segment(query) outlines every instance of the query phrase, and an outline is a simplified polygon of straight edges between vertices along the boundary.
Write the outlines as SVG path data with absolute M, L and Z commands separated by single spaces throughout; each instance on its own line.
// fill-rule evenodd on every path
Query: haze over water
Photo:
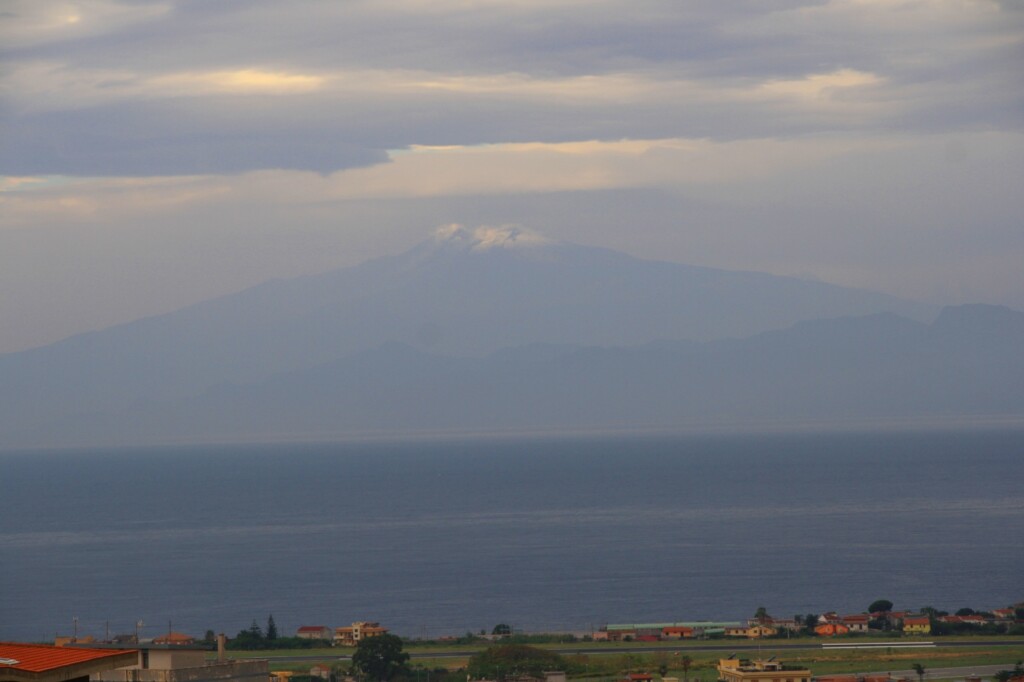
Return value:
M 138 618 L 147 624 L 142 634 L 157 635 L 173 620 L 174 629 L 200 635 L 208 628 L 233 634 L 272 613 L 284 633 L 304 624 L 342 625 L 360 619 L 378 620 L 404 636 L 440 636 L 511 623 L 520 628 L 585 630 L 609 622 L 747 618 L 761 605 L 777 615 L 835 610 L 859 613 L 875 598 L 890 598 L 898 608 L 996 608 L 1024 598 L 1020 569 L 1024 562 L 1023 432 L 975 432 L 522 439 L 385 443 L 187 447 L 135 450 L 0 454 L 6 501 L 0 520 L 0 639 L 47 639 L 80 618 L 80 635 L 132 631 Z

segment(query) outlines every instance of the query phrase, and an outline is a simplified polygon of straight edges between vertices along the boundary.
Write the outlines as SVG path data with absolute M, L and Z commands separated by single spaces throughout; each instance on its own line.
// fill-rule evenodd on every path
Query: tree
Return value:
M 229 641 L 228 648 L 232 649 L 249 650 L 261 649 L 266 648 L 266 641 L 262 631 L 254 618 L 251 625 L 248 629 L 240 631 L 233 640 Z
M 763 606 L 759 606 L 756 611 L 754 617 L 759 623 L 765 623 L 768 618 L 768 614 L 766 608 Z
M 397 675 L 408 672 L 409 654 L 403 652 L 403 644 L 400 637 L 389 634 L 378 635 L 360 640 L 355 651 L 352 656 L 352 663 L 355 668 L 373 679 L 383 682 L 391 679 Z
M 871 603 L 868 608 L 868 613 L 889 612 L 893 610 L 893 602 L 885 599 L 880 599 Z
M 997 672 L 993 677 L 996 682 L 1007 682 L 1012 678 L 1024 675 L 1024 665 L 1022 665 L 1022 661 L 1017 661 L 1017 662 L 1013 670 L 1002 670 Z
M 968 607 L 964 607 L 956 611 L 954 615 L 961 616 L 966 616 L 973 615 L 976 613 L 974 609 Z
M 684 682 L 688 682 L 688 672 L 691 667 L 693 662 L 693 658 L 687 655 L 681 657 L 679 662 L 684 674 Z
M 491 633 L 493 635 L 503 636 L 507 636 L 512 634 L 512 627 L 505 623 L 500 623 L 495 625 Z
M 919 680 L 919 682 L 923 682 L 925 673 L 925 668 L 922 664 L 918 663 L 913 663 L 912 668 L 917 675 Z
M 808 613 L 802 619 L 802 622 L 804 627 L 804 631 L 809 634 L 814 634 L 814 630 L 818 623 L 818 614 Z M 800 623 L 801 619 L 797 619 Z
M 271 613 L 268 617 L 266 633 L 265 637 L 268 642 L 272 642 L 277 639 L 278 635 L 277 627 L 272 614 Z
M 204 639 L 203 641 L 210 643 L 216 641 L 216 633 L 212 630 L 209 629 L 205 631 Z
M 541 677 L 544 670 L 566 670 L 568 664 L 561 656 L 553 652 L 524 645 L 512 644 L 494 645 L 473 656 L 469 661 L 467 672 L 475 679 L 491 679 L 500 681 L 511 675 L 528 675 L 534 677 Z
M 254 618 L 248 631 L 253 639 L 260 640 L 264 639 L 264 635 L 260 627 Z

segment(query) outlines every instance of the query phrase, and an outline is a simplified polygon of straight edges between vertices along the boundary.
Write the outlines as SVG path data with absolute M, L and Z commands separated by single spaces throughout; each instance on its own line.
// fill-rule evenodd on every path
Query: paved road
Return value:
M 789 644 L 773 640 L 759 644 L 752 644 L 747 641 L 741 642 L 706 644 L 682 644 L 678 647 L 639 645 L 634 646 L 596 649 L 569 647 L 557 647 L 550 650 L 567 655 L 583 654 L 590 655 L 637 654 L 662 652 L 691 651 L 748 652 L 762 650 L 823 650 L 822 643 L 810 643 Z M 1022 641 L 990 640 L 957 640 L 959 641 L 935 642 L 936 647 L 965 647 L 1020 646 Z M 409 651 L 411 658 L 467 658 L 477 653 L 478 650 L 462 650 L 423 652 Z M 331 656 L 317 655 L 296 655 L 271 658 L 276 662 L 323 662 L 333 660 L 346 661 L 351 659 L 348 655 Z M 879 642 L 874 642 L 870 648 L 882 648 Z M 907 646 L 907 641 L 896 641 L 892 643 Z M 911 679 L 917 678 L 910 670 Z M 996 667 L 996 672 L 1006 667 Z
M 978 676 L 983 678 L 989 678 L 999 671 L 1012 668 L 1014 664 L 1004 664 L 1000 665 L 988 665 L 968 667 L 936 668 L 929 668 L 925 670 L 925 681 L 944 679 L 963 679 L 968 676 Z M 917 680 L 916 671 L 912 670 L 903 670 L 881 671 L 890 673 L 895 678 L 905 677 L 912 680 Z M 868 673 L 853 673 L 859 675 L 879 675 L 879 670 Z

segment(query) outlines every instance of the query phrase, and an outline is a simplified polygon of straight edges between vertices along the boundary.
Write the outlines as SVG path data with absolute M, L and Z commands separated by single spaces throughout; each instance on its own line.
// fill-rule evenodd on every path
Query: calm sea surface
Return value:
M 77 616 L 81 635 L 132 631 L 140 618 L 151 636 L 168 627 L 200 635 L 208 628 L 233 634 L 271 613 L 284 634 L 303 624 L 340 625 L 374 619 L 409 637 L 457 634 L 506 622 L 522 628 L 587 630 L 608 622 L 747 618 L 761 605 L 776 615 L 862 610 L 876 598 L 889 598 L 900 608 L 1000 607 L 1024 599 L 1024 432 L 524 439 L 381 444 L 216 446 L 105 451 L 0 454 L 0 639 L 42 639 L 69 632 Z

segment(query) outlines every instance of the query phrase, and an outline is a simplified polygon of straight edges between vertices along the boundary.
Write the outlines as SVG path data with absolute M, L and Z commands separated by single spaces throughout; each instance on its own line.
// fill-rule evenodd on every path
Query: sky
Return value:
M 621 250 L 640 257 L 804 277 L 940 304 L 984 302 L 1024 309 L 1024 6 L 1019 0 L 486 0 L 2 0 L 0 21 L 0 353 L 19 350 L 236 291 L 268 279 L 320 272 L 407 250 L 443 225 L 518 226 L 553 239 Z

